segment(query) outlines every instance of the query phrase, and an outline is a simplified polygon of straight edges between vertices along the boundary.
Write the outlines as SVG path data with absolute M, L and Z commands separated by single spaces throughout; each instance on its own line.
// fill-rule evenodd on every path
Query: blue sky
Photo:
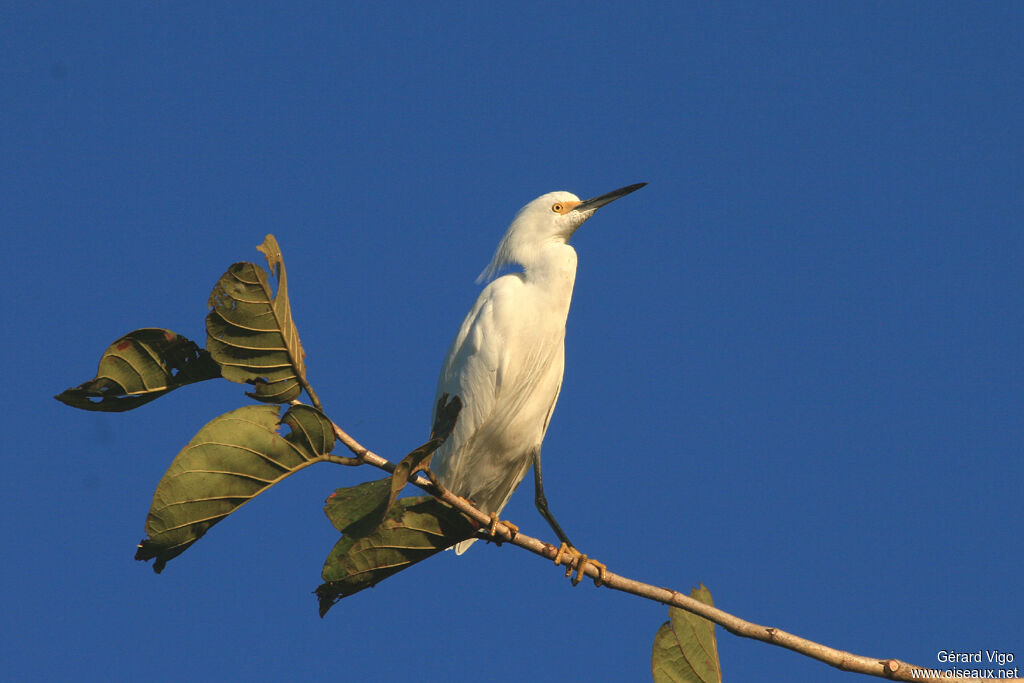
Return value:
M 4 499 L 3 658 L 6 674 L 19 679 L 226 679 L 461 680 L 644 680 L 664 607 L 583 584 L 572 589 L 550 565 L 517 549 L 477 544 L 466 556 L 441 555 L 339 604 L 321 621 L 311 592 L 337 535 L 320 510 L 328 493 L 378 474 L 322 464 L 305 470 L 234 514 L 158 575 L 133 559 L 153 490 L 175 454 L 206 421 L 249 402 L 240 387 L 223 381 L 187 387 L 134 412 L 112 415 L 75 412 L 50 397 L 92 377 L 102 349 L 126 331 L 156 325 L 202 341 L 208 291 L 231 262 L 261 258 L 255 247 L 269 231 L 281 243 L 311 379 L 330 416 L 371 449 L 394 460 L 425 440 L 440 361 L 479 288 L 474 283 L 517 209 L 541 193 L 564 188 L 586 198 L 641 180 L 650 186 L 603 209 L 572 238 L 581 262 L 568 327 L 566 381 L 544 446 L 545 480 L 552 509 L 578 546 L 626 576 L 683 590 L 703 581 L 727 612 L 857 653 L 935 666 L 937 650 L 1000 649 L 1024 660 L 1021 499 L 1024 482 L 1024 287 L 1024 144 L 1024 6 L 1018 3 L 518 4 L 513 6 L 307 3 L 21 3 L 0 14 L 0 220 L 7 236 L 4 353 L 9 395 Z M 789 652 L 718 632 L 723 669 L 731 681 L 849 680 L 849 676 Z M 550 537 L 526 482 L 505 511 L 527 534 Z

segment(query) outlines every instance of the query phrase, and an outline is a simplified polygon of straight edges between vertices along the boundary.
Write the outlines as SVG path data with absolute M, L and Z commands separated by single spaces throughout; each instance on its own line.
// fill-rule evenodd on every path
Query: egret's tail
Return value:
M 475 538 L 471 538 L 460 542 L 452 546 L 455 550 L 456 555 L 461 555 L 467 551 L 471 545 L 479 539 Z

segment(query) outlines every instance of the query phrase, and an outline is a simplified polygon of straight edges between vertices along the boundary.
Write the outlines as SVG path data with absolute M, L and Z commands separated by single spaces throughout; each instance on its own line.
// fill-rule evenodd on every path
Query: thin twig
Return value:
M 364 464 L 364 462 L 358 458 L 343 456 L 328 455 L 324 458 L 326 461 L 341 465 L 350 466 L 358 466 Z
M 830 665 L 841 670 L 900 681 L 931 681 L 968 680 L 963 677 L 922 677 L 927 668 L 896 659 L 881 659 L 858 655 L 826 646 L 772 627 L 763 626 L 747 621 L 674 590 L 644 583 L 607 571 L 602 572 L 592 564 L 586 563 L 582 568 L 572 567 L 596 580 L 602 579 L 602 586 L 682 609 L 710 620 L 735 635 L 760 641 L 792 650 Z M 451 506 L 485 527 L 492 523 L 492 518 L 464 499 L 433 483 L 423 476 L 417 476 L 409 482 Z M 517 533 L 500 521 L 494 527 L 503 542 L 508 542 L 549 560 L 555 560 L 559 548 L 536 538 Z M 335 436 L 362 462 L 392 473 L 395 465 L 364 447 L 333 422 Z M 1021 677 L 1001 680 L 1022 681 Z M 920 675 L 914 676 L 911 670 L 917 670 Z

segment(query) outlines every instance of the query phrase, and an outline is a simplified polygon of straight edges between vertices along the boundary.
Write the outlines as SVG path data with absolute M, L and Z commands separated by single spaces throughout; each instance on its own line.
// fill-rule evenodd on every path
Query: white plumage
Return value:
M 432 457 L 432 468 L 447 489 L 474 502 L 483 512 L 499 514 L 532 464 L 539 466 L 541 445 L 558 397 L 564 370 L 564 337 L 577 266 L 576 252 L 567 242 L 578 227 L 600 207 L 643 186 L 643 182 L 582 202 L 570 192 L 551 192 L 532 201 L 519 211 L 478 281 L 491 280 L 504 266 L 520 264 L 522 271 L 505 274 L 487 284 L 463 322 L 447 354 L 439 377 L 437 395 L 459 396 L 463 404 L 454 432 Z M 569 542 L 546 508 L 539 476 L 536 503 L 562 541 Z M 461 555 L 476 539 L 469 539 L 456 545 L 456 552 Z

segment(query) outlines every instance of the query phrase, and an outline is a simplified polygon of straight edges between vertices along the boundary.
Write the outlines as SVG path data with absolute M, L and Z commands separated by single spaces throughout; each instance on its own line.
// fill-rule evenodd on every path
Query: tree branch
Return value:
M 779 646 L 818 660 L 841 670 L 869 675 L 896 681 L 933 681 L 966 680 L 966 678 L 926 677 L 920 675 L 929 668 L 916 666 L 902 660 L 872 658 L 829 647 L 775 628 L 758 625 L 706 604 L 677 591 L 644 583 L 607 571 L 599 570 L 594 564 L 584 563 L 581 568 L 575 556 L 559 555 L 559 548 L 536 538 L 515 532 L 499 520 L 493 527 L 496 534 L 494 541 L 510 543 L 552 561 L 559 557 L 559 563 L 568 565 L 566 577 L 574 570 L 595 579 L 595 584 L 682 609 L 708 619 L 735 635 Z M 409 481 L 440 500 L 450 505 L 486 528 L 494 523 L 491 516 L 483 512 L 461 497 L 422 476 L 417 476 Z M 335 436 L 362 462 L 392 473 L 396 465 L 364 447 L 334 423 Z M 912 676 L 912 670 L 919 670 L 919 676 Z M 1020 678 L 999 680 L 1024 680 Z

